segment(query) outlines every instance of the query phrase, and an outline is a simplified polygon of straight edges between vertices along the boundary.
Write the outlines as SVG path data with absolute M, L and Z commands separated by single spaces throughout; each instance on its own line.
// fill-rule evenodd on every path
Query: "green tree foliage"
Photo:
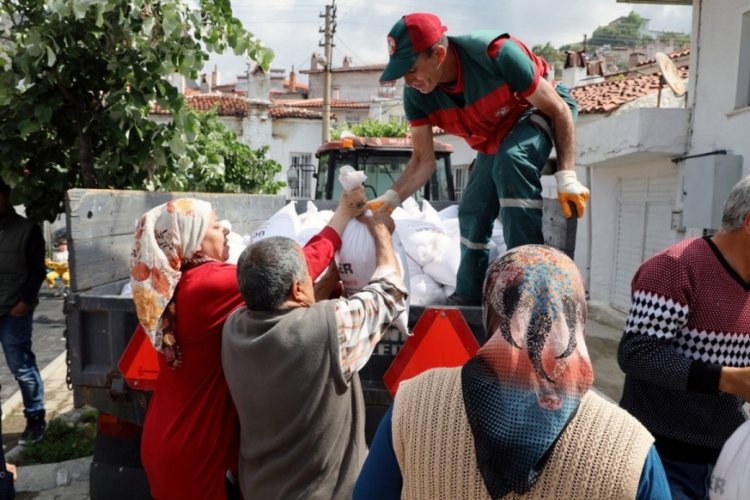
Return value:
M 230 46 L 237 55 L 245 54 L 267 68 L 273 55 L 233 17 L 229 0 L 196 0 L 190 4 L 181 0 L 0 0 L 0 176 L 14 187 L 14 202 L 24 204 L 31 219 L 51 219 L 62 210 L 65 191 L 70 187 L 157 189 L 192 188 L 184 179 L 189 167 L 197 168 L 208 155 L 199 153 L 194 142 L 201 132 L 201 119 L 187 106 L 182 95 L 167 81 L 174 72 L 196 79 L 210 52 L 222 52 Z M 171 111 L 173 120 L 166 124 L 157 124 L 148 117 L 151 103 Z
M 398 119 L 392 119 L 387 122 L 382 122 L 375 120 L 369 119 L 362 122 L 350 125 L 344 124 L 333 130 L 331 135 L 333 139 L 339 139 L 342 133 L 346 131 L 350 132 L 359 137 L 405 137 L 408 130 L 408 126 L 406 122 Z
M 608 44 L 612 46 L 624 46 L 635 47 L 641 42 L 642 36 L 642 29 L 648 24 L 648 19 L 644 18 L 632 10 L 627 16 L 619 18 L 606 26 L 601 26 L 595 29 L 591 38 L 591 46 L 600 46 Z
M 197 136 L 191 156 L 183 157 L 189 158 L 190 163 L 185 165 L 184 175 L 174 181 L 181 181 L 180 190 L 193 190 L 205 192 L 220 192 L 266 194 L 276 193 L 285 183 L 272 180 L 282 170 L 282 166 L 274 160 L 267 158 L 268 146 L 255 150 L 239 142 L 236 134 L 221 124 L 215 111 L 198 114 L 201 133 Z
M 555 77 L 560 76 L 565 57 L 564 52 L 553 47 L 551 43 L 548 42 L 544 45 L 537 45 L 532 47 L 532 52 L 546 60 L 555 71 Z
M 690 34 L 688 34 L 677 32 L 664 32 L 658 36 L 658 41 L 665 43 L 671 43 L 675 51 L 676 50 L 683 50 L 689 48 L 690 44 Z

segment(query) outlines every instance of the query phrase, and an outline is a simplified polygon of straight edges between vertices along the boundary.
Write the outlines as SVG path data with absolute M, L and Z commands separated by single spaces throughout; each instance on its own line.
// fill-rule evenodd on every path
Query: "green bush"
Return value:
M 43 438 L 35 443 L 27 444 L 13 462 L 18 466 L 36 464 L 55 463 L 91 455 L 93 454 L 96 429 L 97 413 L 95 409 L 82 414 L 77 423 L 70 423 L 58 418 L 54 419 L 49 422 Z

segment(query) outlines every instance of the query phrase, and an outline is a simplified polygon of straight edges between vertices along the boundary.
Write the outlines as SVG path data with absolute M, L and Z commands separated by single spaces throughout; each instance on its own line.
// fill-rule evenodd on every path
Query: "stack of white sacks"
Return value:
M 438 212 L 426 201 L 422 201 L 421 209 L 412 197 L 391 213 L 396 225 L 394 244 L 408 290 L 410 305 L 430 305 L 443 304 L 448 296 L 455 290 L 457 272 L 460 260 L 460 238 L 456 204 Z M 240 253 L 247 245 L 270 236 L 286 236 L 303 245 L 323 228 L 334 214 L 329 210 L 319 210 L 308 200 L 306 212 L 298 215 L 293 200 L 270 218 L 250 235 L 242 237 L 236 233 L 229 234 L 230 262 L 236 263 Z M 342 281 L 348 293 L 354 293 L 366 285 L 375 267 L 375 256 L 374 243 L 366 226 L 353 219 L 342 236 L 342 247 L 335 257 Z M 505 251 L 501 225 L 496 221 L 492 236 L 490 260 Z

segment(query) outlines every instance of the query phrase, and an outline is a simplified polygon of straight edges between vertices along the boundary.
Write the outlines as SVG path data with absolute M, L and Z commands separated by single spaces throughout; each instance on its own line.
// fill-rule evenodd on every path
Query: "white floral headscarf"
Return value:
M 212 259 L 196 256 L 209 225 L 213 211 L 211 204 L 201 200 L 184 198 L 170 201 L 151 209 L 142 216 L 136 228 L 134 244 L 130 255 L 130 273 L 133 296 L 139 321 L 157 350 L 164 353 L 171 367 L 177 367 L 180 363 L 180 354 L 174 332 L 174 305 L 172 298 L 185 266 Z

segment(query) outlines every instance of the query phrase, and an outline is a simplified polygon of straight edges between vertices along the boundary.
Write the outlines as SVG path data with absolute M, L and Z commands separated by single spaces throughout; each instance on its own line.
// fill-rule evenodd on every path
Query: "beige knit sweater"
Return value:
M 402 499 L 490 499 L 477 465 L 473 438 L 462 399 L 460 368 L 442 368 L 432 370 L 401 384 L 395 400 L 392 432 L 394 450 L 403 476 Z M 559 439 L 547 464 L 537 482 L 525 495 L 509 494 L 505 499 L 634 499 L 646 457 L 653 442 L 652 436 L 638 421 L 623 410 L 589 391 L 582 399 L 578 412 Z

